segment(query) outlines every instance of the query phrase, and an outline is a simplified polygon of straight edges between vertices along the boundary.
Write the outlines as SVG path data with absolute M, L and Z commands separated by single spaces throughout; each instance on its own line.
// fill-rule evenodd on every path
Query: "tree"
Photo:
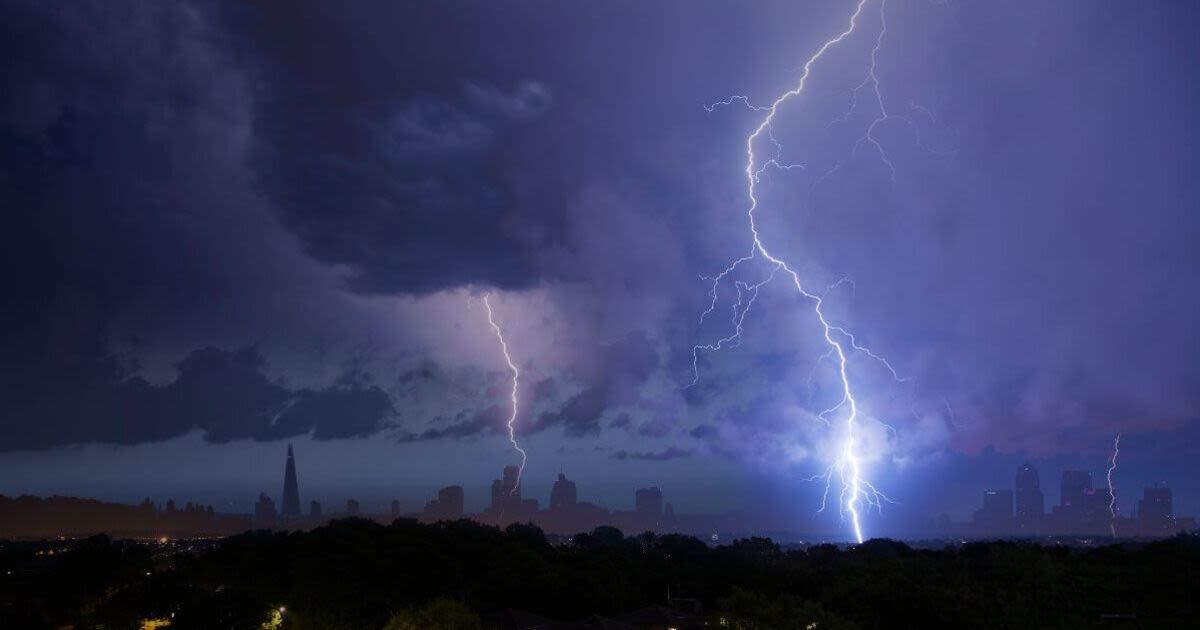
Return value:
M 393 614 L 385 626 L 383 630 L 479 630 L 481 626 L 480 618 L 468 608 L 459 602 L 447 599 L 437 599 L 420 608 L 408 608 Z

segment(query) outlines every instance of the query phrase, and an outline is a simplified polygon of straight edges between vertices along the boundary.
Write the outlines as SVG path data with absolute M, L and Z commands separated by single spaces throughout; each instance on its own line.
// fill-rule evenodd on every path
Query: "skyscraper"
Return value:
M 506 466 L 503 471 L 503 480 L 493 480 L 491 491 L 491 506 L 493 510 L 500 511 L 517 509 L 521 503 L 521 490 L 517 481 L 519 470 L 517 466 Z
M 1077 534 L 1087 533 L 1094 527 L 1094 523 L 1090 522 L 1089 516 L 1090 506 L 1094 505 L 1096 500 L 1090 496 L 1093 490 L 1091 474 L 1084 471 L 1068 471 L 1062 473 L 1059 505 L 1054 508 L 1053 512 L 1056 531 Z
M 651 517 L 657 520 L 661 516 L 663 507 L 663 499 L 661 491 L 656 487 L 638 489 L 635 494 L 635 512 L 640 516 L 647 517 Z
M 301 511 L 293 449 L 292 445 L 288 444 L 284 484 L 282 497 L 281 516 L 286 519 L 291 518 L 297 518 L 301 517 Z
M 1171 488 L 1159 486 L 1144 489 L 1143 497 L 1138 503 L 1139 533 L 1144 536 L 1167 536 L 1176 533 L 1173 511 L 1173 500 Z
M 983 504 L 980 510 L 975 511 L 974 522 L 980 533 L 988 535 L 1001 535 L 1010 531 L 1013 517 L 1013 492 L 1009 490 L 986 490 L 983 494 Z
M 1063 471 L 1061 483 L 1060 506 L 1082 508 L 1086 491 L 1092 488 L 1091 474 L 1084 471 L 1069 471 Z
M 275 526 L 277 517 L 274 501 L 264 493 L 260 493 L 260 497 L 256 503 L 255 508 L 254 526 L 260 528 L 271 528 Z
M 462 487 L 457 485 L 440 488 L 437 498 L 426 503 L 424 510 L 424 515 L 427 519 L 440 520 L 454 520 L 462 518 L 464 511 L 464 493 Z M 497 498 L 493 495 L 493 502 Z
M 554 484 L 551 491 L 549 508 L 553 510 L 558 509 L 564 509 L 572 507 L 577 503 L 577 489 L 575 483 L 567 479 L 563 473 L 559 473 L 557 481 Z
M 462 518 L 464 511 L 464 492 L 461 486 L 454 485 L 445 487 L 439 490 L 438 495 L 438 501 L 442 508 L 444 518 L 451 519 L 457 519 Z
M 1040 488 L 1040 476 L 1030 461 L 1026 461 L 1017 471 L 1015 482 L 1015 512 L 1017 529 L 1023 534 L 1032 534 L 1039 530 L 1044 514 L 1044 495 Z

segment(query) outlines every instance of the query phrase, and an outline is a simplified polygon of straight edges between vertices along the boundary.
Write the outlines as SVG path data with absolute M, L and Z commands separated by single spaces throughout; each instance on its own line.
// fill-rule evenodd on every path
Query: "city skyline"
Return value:
M 1181 61 L 1192 57 L 1200 8 L 847 1 L 462 5 L 59 5 L 13 0 L 0 8 L 2 51 L 16 62 L 0 96 L 0 494 L 65 495 L 136 504 L 192 500 L 223 513 L 254 514 L 261 491 L 287 519 L 304 515 L 316 500 L 327 511 L 419 512 L 446 485 L 462 487 L 464 511 L 491 507 L 494 479 L 513 496 L 501 471 L 517 464 L 522 496 L 545 506 L 562 471 L 582 500 L 623 510 L 638 487 L 658 487 L 679 515 L 761 508 L 792 529 L 906 537 L 943 513 L 970 523 L 988 489 L 1018 500 L 1013 473 L 1027 459 L 1040 470 L 1044 510 L 1060 505 L 1061 471 L 1087 472 L 1067 485 L 1089 512 L 1138 513 L 1143 490 L 1167 481 L 1178 514 L 1200 514 L 1200 296 L 1189 290 L 1200 264 L 1196 178 L 1187 169 L 1200 145 L 1191 104 L 1200 85 Z M 279 452 L 293 444 L 300 483 L 280 481 Z M 1009 498 L 989 494 L 985 514 L 1001 514 Z
M 982 489 L 982 506 L 975 510 L 970 520 L 956 523 L 944 514 L 929 520 L 924 530 L 909 536 L 913 538 L 961 537 L 979 538 L 1000 537 L 1033 538 L 1068 535 L 1100 535 L 1106 530 L 1115 538 L 1162 537 L 1195 529 L 1196 517 L 1174 512 L 1171 488 L 1163 484 L 1143 488 L 1135 510 L 1124 513 L 1113 504 L 1107 487 L 1094 488 L 1092 475 L 1086 471 L 1061 470 L 1057 501 L 1049 503 L 1040 483 L 1040 472 L 1028 459 L 1017 468 L 1011 488 Z M 676 531 L 683 521 L 677 520 L 674 508 L 657 486 L 640 487 L 633 491 L 631 509 L 580 500 L 577 483 L 560 470 L 544 502 L 538 496 L 524 496 L 517 466 L 509 465 L 491 483 L 487 506 L 467 511 L 464 488 L 459 485 L 442 486 L 420 509 L 407 509 L 396 497 L 383 509 L 363 508 L 355 497 L 346 498 L 345 509 L 327 509 L 315 499 L 306 514 L 285 514 L 267 492 L 260 493 L 252 519 L 255 527 L 310 527 L 333 518 L 362 515 L 372 517 L 415 518 L 428 522 L 465 518 L 496 526 L 532 521 L 560 534 L 587 531 L 603 524 L 659 531 Z M 704 528 L 740 527 L 743 533 L 774 530 L 782 534 L 810 534 L 820 529 L 779 531 L 776 524 L 764 519 L 771 511 L 755 513 L 751 505 L 721 514 L 691 515 L 691 526 Z M 288 445 L 282 497 L 296 496 L 298 479 L 292 445 Z

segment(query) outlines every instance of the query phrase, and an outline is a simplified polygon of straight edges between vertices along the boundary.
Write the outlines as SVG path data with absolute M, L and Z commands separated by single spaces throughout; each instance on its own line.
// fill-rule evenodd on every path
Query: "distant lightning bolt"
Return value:
M 1107 483 L 1110 496 L 1110 502 L 1109 506 L 1111 519 L 1110 520 L 1110 531 L 1113 537 L 1116 537 L 1115 525 L 1116 517 L 1115 490 L 1113 482 L 1113 474 L 1117 467 L 1117 461 L 1119 454 L 1121 434 L 1119 432 L 1114 439 L 1113 451 L 1107 473 Z
M 514 494 L 520 486 L 520 482 L 527 460 L 526 451 L 521 448 L 515 437 L 515 423 L 518 413 L 518 397 L 520 372 L 510 355 L 507 343 L 500 327 L 495 320 L 494 313 L 490 301 L 490 294 L 485 294 L 483 300 L 487 313 L 489 323 L 495 335 L 499 341 L 502 352 L 508 367 L 512 374 L 510 398 L 511 402 L 511 412 L 506 424 L 509 440 L 513 447 L 521 455 L 521 461 L 518 471 L 516 482 L 509 494 Z
M 860 509 L 871 506 L 878 507 L 890 500 L 864 478 L 858 449 L 859 408 L 848 370 L 848 353 L 859 352 L 882 364 L 899 380 L 896 370 L 882 357 L 861 344 L 844 328 L 829 321 L 824 310 L 824 295 L 815 294 L 806 289 L 797 271 L 783 259 L 771 253 L 758 229 L 755 213 L 759 206 L 757 186 L 767 168 L 804 169 L 804 164 L 785 164 L 780 161 L 782 146 L 773 133 L 772 124 L 782 104 L 803 93 L 814 65 L 833 47 L 852 35 L 869 0 L 859 0 L 845 30 L 826 42 L 804 63 L 802 73 L 795 87 L 780 95 L 768 106 L 754 106 L 747 96 L 735 96 L 704 108 L 711 113 L 716 107 L 740 103 L 752 111 L 766 113 L 746 140 L 747 215 L 752 242 L 749 253 L 735 260 L 718 274 L 704 279 L 711 281 L 710 302 L 700 318 L 701 323 L 716 309 L 721 283 L 742 264 L 760 257 L 771 266 L 770 276 L 754 285 L 735 281 L 739 301 L 734 305 L 733 332 L 713 343 L 693 346 L 693 378 L 689 388 L 699 380 L 698 358 L 700 353 L 719 350 L 739 343 L 745 318 L 761 288 L 782 271 L 789 278 L 797 293 L 811 304 L 831 356 L 836 358 L 842 396 L 837 404 L 818 415 L 818 419 L 829 424 L 829 416 L 845 409 L 844 435 L 834 463 L 820 476 L 827 483 L 821 506 L 823 510 L 835 474 L 842 485 L 839 502 L 841 515 L 849 517 L 856 541 L 864 541 L 860 519 Z M 870 66 L 865 80 L 854 90 L 852 108 L 857 105 L 857 95 L 861 88 L 871 85 L 879 113 L 855 148 L 864 143 L 873 145 L 894 179 L 896 169 L 875 136 L 875 129 L 890 117 L 884 106 L 876 72 L 877 57 L 887 31 L 884 10 L 887 0 L 879 0 L 880 29 L 870 56 Z M 774 149 L 774 156 L 760 163 L 755 148 L 764 136 Z

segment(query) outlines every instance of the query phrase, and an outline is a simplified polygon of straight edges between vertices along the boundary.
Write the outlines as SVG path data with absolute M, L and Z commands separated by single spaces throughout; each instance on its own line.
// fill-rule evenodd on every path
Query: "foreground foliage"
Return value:
M 665 603 L 668 594 L 697 599 L 705 610 L 739 628 L 843 628 L 946 627 L 969 628 L 1067 628 L 1099 625 L 1106 615 L 1137 616 L 1121 627 L 1186 627 L 1194 608 L 1194 584 L 1200 584 L 1200 539 L 1190 535 L 1153 543 L 1080 550 L 1010 542 L 974 543 L 942 550 L 919 550 L 889 540 L 874 540 L 846 551 L 830 545 L 785 551 L 767 539 L 748 539 L 714 549 L 689 536 L 644 534 L 630 538 L 609 527 L 576 536 L 570 545 L 552 546 L 535 526 L 517 525 L 504 531 L 464 521 L 424 525 L 403 519 L 387 526 L 363 520 L 342 520 L 306 533 L 253 532 L 232 537 L 208 552 L 154 559 L 142 546 L 98 537 L 84 541 L 51 561 L 37 562 L 29 548 L 7 544 L 0 553 L 0 572 L 17 571 L 0 585 L 0 628 L 62 627 L 137 628 L 144 619 L 172 619 L 172 628 L 256 628 L 279 624 L 283 628 L 478 628 L 489 613 L 512 608 L 555 619 L 575 620 Z

